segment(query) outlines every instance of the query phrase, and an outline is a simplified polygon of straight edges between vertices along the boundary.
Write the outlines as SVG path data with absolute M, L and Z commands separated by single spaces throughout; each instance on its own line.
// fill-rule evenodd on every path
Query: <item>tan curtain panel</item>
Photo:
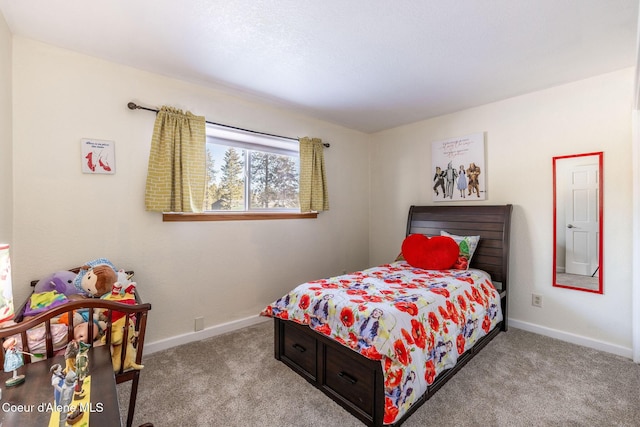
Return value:
M 188 112 L 184 113 L 180 110 L 164 106 L 159 111 L 156 118 L 151 144 L 145 198 L 145 206 L 147 211 L 170 212 L 202 212 L 206 185 L 206 141 L 205 118 L 201 116 L 196 116 Z
M 324 147 L 321 139 L 304 137 L 299 140 L 300 154 L 300 171 L 299 194 L 299 200 L 301 212 L 322 211 L 329 210 L 329 203 L 324 160 Z

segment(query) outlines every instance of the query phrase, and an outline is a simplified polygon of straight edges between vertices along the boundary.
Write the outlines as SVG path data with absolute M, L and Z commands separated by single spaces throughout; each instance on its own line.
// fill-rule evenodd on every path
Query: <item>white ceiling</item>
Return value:
M 255 96 L 349 128 L 373 132 L 636 65 L 638 0 L 195 0 L 0 0 L 0 8 L 13 34 L 172 77 Z

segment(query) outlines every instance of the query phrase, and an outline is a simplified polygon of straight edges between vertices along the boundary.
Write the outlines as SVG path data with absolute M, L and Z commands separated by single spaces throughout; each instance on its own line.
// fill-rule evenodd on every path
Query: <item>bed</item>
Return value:
M 81 298 L 70 300 L 31 317 L 24 316 L 29 298 L 17 310 L 13 325 L 0 328 L 0 341 L 4 342 L 9 336 L 18 340 L 18 350 L 24 351 L 24 363 L 36 363 L 40 360 L 63 354 L 67 344 L 74 336 L 73 322 L 66 324 L 59 323 L 61 317 L 77 311 L 86 311 L 89 319 L 94 319 L 94 313 L 102 312 L 105 319 L 104 342 L 93 335 L 93 328 L 88 328 L 88 341 L 98 345 L 110 345 L 112 341 L 112 324 L 119 316 L 124 324 L 121 339 L 123 343 L 133 342 L 134 346 L 123 345 L 119 362 L 120 368 L 114 370 L 116 384 L 131 381 L 131 390 L 127 416 L 127 427 L 132 426 L 140 374 L 140 370 L 126 368 L 125 360 L 130 356 L 127 351 L 135 351 L 135 363 L 140 364 L 142 359 L 147 319 L 151 304 L 142 302 L 140 294 L 136 289 L 134 302 L 120 302 L 97 298 Z M 0 366 L 4 360 L 4 353 L 0 350 Z M 133 276 L 133 271 L 128 271 L 129 276 Z M 33 281 L 30 286 L 35 286 L 37 281 Z M 79 269 L 70 270 L 77 273 Z
M 402 259 L 361 271 L 302 284 L 267 307 L 261 314 L 274 318 L 274 357 L 281 361 L 368 426 L 400 425 L 501 331 L 507 331 L 507 307 L 510 219 L 513 205 L 410 206 L 405 236 L 420 234 L 437 237 L 444 231 L 459 238 L 480 236 L 468 265 L 448 270 L 425 270 L 413 267 Z

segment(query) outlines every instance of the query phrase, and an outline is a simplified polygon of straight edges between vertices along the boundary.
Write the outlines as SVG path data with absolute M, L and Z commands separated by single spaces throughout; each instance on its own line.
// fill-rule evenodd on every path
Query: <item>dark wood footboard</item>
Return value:
M 305 325 L 274 318 L 274 344 L 275 358 L 281 361 L 368 426 L 375 427 L 383 427 L 385 403 L 384 382 L 381 362 L 369 359 L 313 330 Z M 432 396 L 491 340 L 500 333 L 502 324 L 498 324 L 490 333 L 478 341 L 475 346 L 460 356 L 456 365 L 452 368 L 442 372 L 404 416 L 392 426 L 399 426 L 414 412 Z

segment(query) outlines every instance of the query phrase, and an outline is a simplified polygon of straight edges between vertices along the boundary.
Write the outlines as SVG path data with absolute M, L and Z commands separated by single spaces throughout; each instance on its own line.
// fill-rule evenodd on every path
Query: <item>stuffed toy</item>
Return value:
M 76 273 L 69 271 L 57 271 L 41 279 L 35 284 L 33 293 L 29 298 L 28 302 L 25 306 L 23 313 L 23 320 L 27 320 L 34 316 L 67 302 L 72 299 L 78 299 L 82 298 L 82 292 L 75 287 L 74 282 L 76 277 Z
M 103 258 L 91 261 L 82 266 L 79 271 L 74 280 L 74 284 L 76 288 L 85 294 L 91 297 L 100 297 L 111 292 L 112 286 L 117 280 L 117 271 L 111 262 Z
M 135 285 L 135 283 L 130 280 L 133 275 L 133 273 L 130 274 L 121 269 L 117 271 L 117 278 L 116 283 L 120 285 L 121 289 L 127 289 L 127 287 L 131 284 Z
M 402 244 L 402 254 L 407 262 L 413 267 L 430 270 L 438 270 L 449 269 L 456 263 L 458 256 L 459 248 L 456 242 L 451 237 L 441 236 L 435 236 L 430 238 L 421 234 L 413 234 L 406 237 Z
M 140 370 L 144 368 L 144 365 L 136 364 L 135 359 L 137 350 L 134 346 L 134 343 L 137 338 L 137 333 L 134 326 L 133 321 L 129 321 L 128 339 L 126 344 L 123 342 L 126 317 L 121 317 L 120 319 L 112 323 L 111 342 L 112 364 L 114 372 L 119 372 L 121 365 L 121 355 L 123 350 L 123 346 L 126 345 L 126 351 L 123 370 L 133 369 Z M 102 338 L 102 342 L 106 344 L 106 336 Z
M 85 344 L 89 342 L 89 328 L 90 322 L 83 322 L 74 326 L 74 339 L 79 343 Z M 100 331 L 96 323 L 91 323 L 93 326 L 93 333 L 92 338 L 93 336 L 94 341 L 100 338 Z
M 74 333 L 74 340 L 80 343 L 88 343 L 89 335 L 89 327 L 90 323 L 88 317 L 88 310 L 81 310 L 77 311 L 73 311 L 72 322 Z M 100 312 L 95 312 L 93 321 L 91 323 L 93 326 L 93 338 L 94 342 L 101 338 L 105 330 L 107 325 L 105 321 L 101 319 Z M 69 317 L 70 313 L 65 313 L 58 318 L 58 323 L 62 324 L 69 325 Z
M 128 282 L 128 278 L 127 280 L 126 287 L 122 287 L 121 282 L 115 282 L 110 293 L 103 296 L 101 298 L 108 301 L 114 301 L 120 303 L 132 305 L 136 305 L 135 294 L 136 282 Z M 119 312 L 114 310 L 112 313 L 112 323 L 126 315 L 122 312 Z M 105 310 L 104 316 L 106 317 L 107 314 Z
M 34 293 L 39 293 L 51 291 L 55 291 L 61 294 L 68 295 L 66 296 L 79 294 L 82 292 L 75 287 L 74 282 L 76 275 L 74 272 L 68 271 L 57 271 L 38 281 L 34 288 Z
M 33 293 L 29 298 L 25 305 L 23 313 L 25 318 L 37 315 L 67 302 L 68 300 L 67 296 L 54 291 L 46 291 L 48 292 Z

